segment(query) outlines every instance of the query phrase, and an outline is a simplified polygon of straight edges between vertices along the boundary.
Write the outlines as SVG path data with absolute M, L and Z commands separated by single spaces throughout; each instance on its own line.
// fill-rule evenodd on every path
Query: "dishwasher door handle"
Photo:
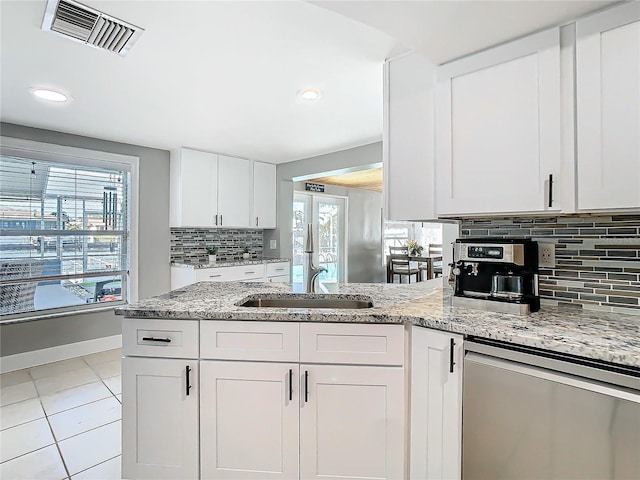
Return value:
M 484 355 L 472 352 L 467 352 L 464 360 L 465 364 L 469 362 L 530 376 L 564 385 L 570 386 L 640 404 L 640 393 L 635 393 L 630 390 L 622 388 L 617 388 L 601 382 L 589 380 L 569 374 L 560 373 L 531 365 L 514 362 Z

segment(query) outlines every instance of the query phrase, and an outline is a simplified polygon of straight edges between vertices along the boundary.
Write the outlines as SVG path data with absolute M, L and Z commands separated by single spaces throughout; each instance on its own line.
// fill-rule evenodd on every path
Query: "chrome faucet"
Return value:
M 307 256 L 305 267 L 305 274 L 306 282 L 305 293 L 315 293 L 315 286 L 317 277 L 322 271 L 326 271 L 326 268 L 321 266 L 317 267 L 313 265 L 313 224 L 307 224 L 307 237 L 304 251 Z

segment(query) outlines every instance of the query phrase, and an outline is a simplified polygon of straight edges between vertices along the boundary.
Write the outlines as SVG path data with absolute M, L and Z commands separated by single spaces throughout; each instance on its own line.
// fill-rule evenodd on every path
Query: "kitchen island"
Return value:
M 466 339 L 488 339 L 549 352 L 556 352 L 640 372 L 640 317 L 545 306 L 534 314 L 522 316 L 451 307 L 450 291 L 437 280 L 414 284 L 337 284 L 330 294 L 297 294 L 295 284 L 200 282 L 117 310 L 123 316 L 123 478 L 390 478 L 460 478 L 462 442 L 462 373 Z M 261 300 L 292 298 L 337 298 L 362 301 L 370 299 L 373 307 L 357 309 L 248 307 L 241 305 Z

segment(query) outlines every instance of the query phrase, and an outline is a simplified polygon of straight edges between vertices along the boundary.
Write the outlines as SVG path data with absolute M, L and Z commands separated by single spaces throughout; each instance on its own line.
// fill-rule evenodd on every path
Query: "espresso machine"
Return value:
M 452 305 L 507 313 L 522 314 L 538 311 L 540 307 L 538 279 L 538 243 L 529 239 L 485 238 L 457 239 L 454 244 L 454 262 L 452 266 L 455 290 Z

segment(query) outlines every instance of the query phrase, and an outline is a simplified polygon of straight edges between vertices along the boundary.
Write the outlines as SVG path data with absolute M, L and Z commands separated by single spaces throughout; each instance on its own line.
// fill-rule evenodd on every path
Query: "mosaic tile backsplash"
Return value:
M 263 255 L 263 231 L 255 229 L 207 229 L 185 228 L 171 228 L 171 262 L 182 263 L 200 263 L 208 260 L 206 248 L 213 246 L 218 246 L 217 257 L 218 261 L 230 261 L 242 258 L 243 249 L 248 245 L 252 259 L 261 259 Z
M 541 268 L 539 280 L 542 303 L 564 304 L 579 308 L 640 315 L 640 216 L 616 215 L 612 216 L 593 216 L 516 219 L 464 219 L 461 225 L 461 237 L 527 237 L 537 241 L 555 244 L 556 267 L 552 269 Z

